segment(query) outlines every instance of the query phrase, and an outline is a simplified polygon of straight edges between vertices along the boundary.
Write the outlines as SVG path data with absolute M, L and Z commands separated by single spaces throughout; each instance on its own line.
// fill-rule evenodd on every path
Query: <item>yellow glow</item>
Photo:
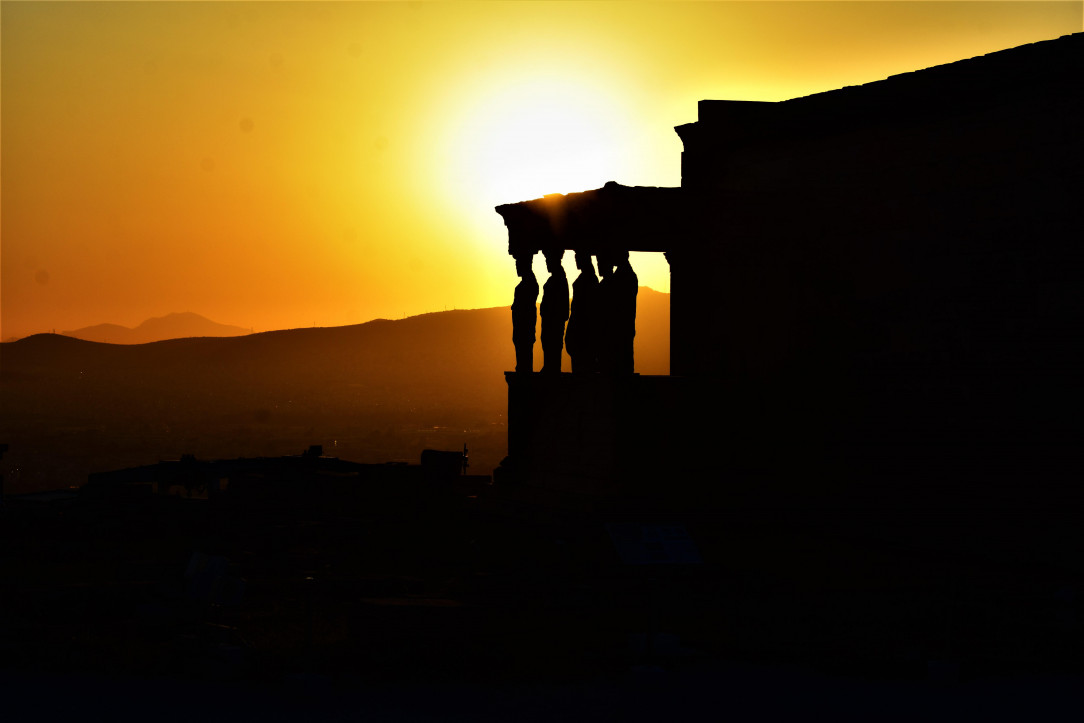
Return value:
M 497 299 L 516 283 L 511 259 L 505 253 L 507 234 L 492 207 L 555 193 L 568 193 L 601 187 L 610 179 L 627 183 L 636 176 L 636 164 L 643 162 L 631 123 L 637 115 L 624 98 L 629 97 L 619 75 L 606 72 L 604 53 L 588 72 L 571 66 L 558 68 L 541 53 L 522 53 L 516 64 L 492 70 L 488 77 L 474 78 L 469 92 L 441 101 L 457 110 L 438 131 L 442 140 L 437 155 L 448 159 L 433 191 L 465 228 L 474 228 L 469 246 L 477 255 L 473 284 L 490 284 Z M 654 261 L 645 263 L 641 283 L 668 292 L 670 271 Z M 570 279 L 579 274 L 569 253 L 563 262 Z M 536 276 L 547 278 L 542 256 L 535 258 Z M 659 135 L 673 133 L 663 126 Z
M 183 310 L 256 330 L 351 323 L 436 310 L 508 305 L 517 278 L 506 252 L 507 233 L 493 206 L 605 184 L 677 186 L 682 146 L 672 127 L 696 120 L 698 99 L 775 100 L 842 87 L 1081 30 L 1081 4 L 1066 2 L 515 2 L 395 3 L 7 2 L 3 4 L 3 213 L 1 338 L 109 322 L 135 326 L 150 317 Z M 668 289 L 666 262 L 655 253 L 632 261 L 643 285 Z
M 487 89 L 468 105 L 458 125 L 447 137 L 453 148 L 451 169 L 462 202 L 480 203 L 488 206 L 540 197 L 549 193 L 565 193 L 599 187 L 621 170 L 621 149 L 614 143 L 626 121 L 619 102 L 603 89 L 584 84 L 571 75 L 520 79 Z

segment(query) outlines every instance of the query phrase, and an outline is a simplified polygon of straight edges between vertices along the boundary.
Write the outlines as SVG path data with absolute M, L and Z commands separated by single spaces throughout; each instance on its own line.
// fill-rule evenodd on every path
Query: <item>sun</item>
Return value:
M 490 206 L 539 197 L 551 193 L 565 193 L 599 187 L 609 180 L 618 180 L 623 167 L 622 158 L 633 150 L 623 146 L 627 118 L 622 112 L 621 104 L 605 89 L 578 82 L 574 76 L 539 78 L 492 87 L 475 98 L 450 136 L 453 177 L 457 186 L 456 192 L 469 195 L 472 202 Z
M 507 231 L 493 209 L 498 205 L 537 198 L 553 193 L 566 193 L 601 188 L 608 180 L 633 185 L 646 174 L 642 149 L 643 137 L 637 126 L 636 95 L 598 64 L 588 70 L 569 68 L 540 70 L 521 67 L 487 79 L 474 78 L 467 91 L 460 86 L 433 105 L 447 114 L 431 113 L 425 117 L 442 117 L 443 122 L 433 128 L 441 140 L 433 146 L 432 156 L 418 159 L 428 167 L 435 182 L 429 189 L 439 197 L 443 213 L 433 215 L 436 224 L 454 223 L 476 257 L 474 284 L 492 286 L 496 298 L 503 298 L 515 281 L 513 267 L 506 256 Z M 660 254 L 634 260 L 641 284 L 669 291 L 669 268 Z M 567 253 L 563 262 L 570 279 L 577 275 L 572 255 Z M 540 254 L 535 259 L 536 273 L 545 278 L 544 260 Z

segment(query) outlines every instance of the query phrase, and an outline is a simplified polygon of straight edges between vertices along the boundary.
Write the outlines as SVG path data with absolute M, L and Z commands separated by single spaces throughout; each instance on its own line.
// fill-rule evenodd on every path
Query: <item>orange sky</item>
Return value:
M 130 326 L 173 311 L 194 311 L 218 321 L 257 329 L 339 325 L 446 309 L 507 305 L 517 280 L 496 204 L 599 186 L 612 179 L 628 185 L 679 185 L 680 144 L 672 126 L 696 120 L 696 101 L 703 98 L 777 100 L 827 90 L 1082 30 L 1082 2 L 699 2 L 145 3 L 2 2 L 2 39 L 2 267 L 2 339 L 109 322 Z M 642 284 L 669 291 L 665 260 L 634 258 Z

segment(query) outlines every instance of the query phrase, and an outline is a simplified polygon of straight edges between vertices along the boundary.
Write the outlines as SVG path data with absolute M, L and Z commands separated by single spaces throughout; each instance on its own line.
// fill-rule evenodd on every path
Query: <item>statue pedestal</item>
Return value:
M 516 483 L 600 495 L 631 492 L 654 484 L 674 463 L 677 404 L 684 379 L 667 376 L 517 373 L 505 372 L 508 389 L 508 466 Z

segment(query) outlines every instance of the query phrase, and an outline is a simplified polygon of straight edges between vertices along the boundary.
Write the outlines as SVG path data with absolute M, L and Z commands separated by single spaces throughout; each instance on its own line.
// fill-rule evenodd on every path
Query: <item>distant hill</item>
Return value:
M 236 337 L 250 334 L 251 330 L 235 326 L 220 324 L 192 312 L 182 312 L 149 319 L 134 328 L 108 323 L 62 332 L 62 335 L 89 341 L 118 344 L 142 344 L 171 339 L 198 337 Z
M 510 310 L 505 306 L 488 309 L 448 311 L 340 327 L 283 330 L 226 338 L 185 338 L 131 345 L 98 343 L 45 333 L 0 345 L 1 440 L 11 446 L 2 463 L 9 493 L 83 484 L 88 473 L 150 463 L 190 453 L 205 459 L 294 454 L 312 444 L 324 444 L 325 453 L 358 462 L 415 461 L 423 448 L 457 449 L 468 444 L 473 472 L 489 474 L 507 452 L 507 389 L 503 372 L 514 367 Z M 669 374 L 669 294 L 639 289 L 635 367 L 641 374 Z M 536 344 L 536 369 L 541 367 L 541 345 Z

